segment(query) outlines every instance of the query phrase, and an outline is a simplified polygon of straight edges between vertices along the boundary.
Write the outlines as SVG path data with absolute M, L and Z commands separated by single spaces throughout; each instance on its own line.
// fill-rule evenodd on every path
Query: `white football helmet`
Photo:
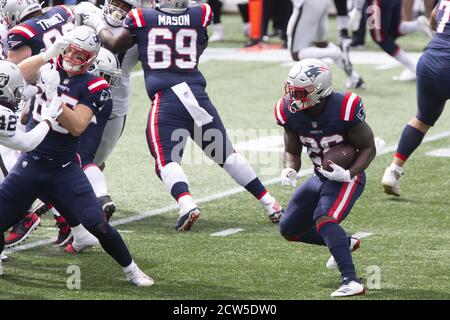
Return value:
M 332 85 L 332 73 L 329 66 L 321 60 L 315 59 L 305 59 L 296 63 L 290 70 L 287 79 L 284 84 L 285 89 L 285 93 L 289 95 L 291 99 L 289 110 L 294 113 L 300 110 L 308 109 L 313 107 L 321 101 L 321 99 L 331 94 L 333 90 Z
M 34 12 L 38 11 L 42 11 L 41 3 L 37 0 L 1 0 L 1 11 L 3 18 L 4 22 L 7 26 L 9 30 L 10 29 L 15 26 L 21 23 L 22 19 L 28 15 Z
M 62 54 L 62 68 L 67 72 L 73 74 L 81 74 L 86 72 L 91 66 L 98 54 L 101 44 L 100 40 L 93 28 L 84 25 L 82 26 L 77 26 L 67 34 L 72 38 L 72 42 L 69 46 Z
M 22 104 L 22 102 L 27 99 L 23 96 L 23 91 L 26 85 L 24 78 L 20 69 L 17 65 L 8 61 L 4 60 L 0 62 L 0 104 L 5 107 L 9 109 L 13 112 L 16 112 Z
M 111 87 L 119 87 L 121 82 L 121 77 L 122 75 L 118 60 L 113 53 L 106 49 L 102 47 L 100 50 L 96 59 L 92 65 L 90 71 L 91 73 L 104 78 L 109 83 Z
M 103 12 L 105 19 L 107 23 L 114 27 L 118 27 L 122 26 L 123 21 L 127 15 L 130 10 L 141 7 L 141 0 L 106 0 L 103 8 Z M 128 10 L 125 9 L 128 8 Z
M 159 0 L 158 3 L 157 7 L 162 11 L 170 13 L 179 13 L 185 10 L 188 6 L 190 1 L 188 0 Z

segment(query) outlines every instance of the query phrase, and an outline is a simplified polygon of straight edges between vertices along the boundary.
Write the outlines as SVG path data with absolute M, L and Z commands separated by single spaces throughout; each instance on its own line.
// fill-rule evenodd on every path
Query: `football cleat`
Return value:
M 277 201 L 275 201 L 268 205 L 264 205 L 267 215 L 273 224 L 274 223 L 279 223 L 283 214 L 284 214 L 284 209 L 279 205 Z
M 150 277 L 145 274 L 140 268 L 136 266 L 133 271 L 125 272 L 125 274 L 128 282 L 138 287 L 151 286 L 154 284 L 154 280 Z
M 116 210 L 116 207 L 114 203 L 109 195 L 105 195 L 107 196 L 102 196 L 98 198 L 99 201 L 102 207 L 106 219 L 109 223 L 109 221 L 113 214 Z
M 30 234 L 39 226 L 41 219 L 36 213 L 33 212 L 28 214 L 21 220 L 13 226 L 9 234 L 5 240 L 5 248 L 9 248 L 18 245 L 27 239 Z
M 399 76 L 395 76 L 394 75 L 393 80 L 398 81 L 415 81 L 416 79 L 416 73 L 409 69 L 404 69 L 400 75 Z
M 59 230 L 57 238 L 53 243 L 54 246 L 64 246 L 68 243 L 72 241 L 73 239 L 70 227 L 69 225 L 62 216 L 58 216 L 60 217 L 55 217 L 56 222 L 56 226 Z
M 350 251 L 353 252 L 360 248 L 361 240 L 356 238 L 350 237 Z M 337 268 L 337 264 L 333 256 L 331 254 L 331 256 L 328 261 L 327 260 L 326 267 L 330 270 L 335 269 Z
M 219 24 L 213 24 L 212 29 L 213 29 L 213 33 L 209 38 L 209 42 L 219 42 L 224 40 L 224 28 L 222 24 L 218 23 Z
M 98 239 L 89 233 L 87 237 L 83 237 L 82 239 L 74 239 L 71 243 L 67 245 L 64 249 L 65 252 L 74 254 L 79 253 L 85 250 L 94 246 L 98 245 L 99 243 Z
M 200 209 L 197 207 L 192 209 L 185 214 L 181 216 L 180 217 L 177 221 L 175 228 L 178 231 L 189 231 L 191 228 L 194 222 L 199 218 L 200 214 Z
M 403 174 L 404 176 L 403 169 L 399 167 L 395 168 L 397 169 L 392 169 L 390 165 L 386 169 L 382 179 L 382 185 L 384 189 L 384 192 L 389 195 L 393 195 L 399 197 L 401 192 L 400 189 L 400 179 Z
M 9 257 L 3 254 L 0 254 L 0 261 L 5 262 L 9 261 Z
M 354 280 L 350 280 L 352 281 L 344 281 L 338 289 L 332 293 L 331 292 L 331 297 L 346 297 L 358 295 L 364 295 L 365 291 L 364 286 L 360 283 Z
M 35 213 L 40 217 L 46 213 L 49 209 L 47 205 L 38 199 L 33 203 L 31 210 L 29 211 Z
M 349 89 L 365 89 L 367 88 L 366 84 L 362 78 L 358 75 L 354 76 L 348 77 L 346 84 L 346 88 Z
M 419 30 L 421 31 L 431 39 L 433 36 L 433 31 L 431 28 L 428 18 L 425 16 L 422 15 L 418 17 L 416 19 L 419 24 Z

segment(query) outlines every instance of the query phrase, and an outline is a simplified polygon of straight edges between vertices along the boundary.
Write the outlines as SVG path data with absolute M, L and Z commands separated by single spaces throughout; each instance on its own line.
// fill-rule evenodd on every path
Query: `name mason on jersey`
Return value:
M 61 14 L 59 13 L 57 13 L 48 19 L 38 20 L 37 23 L 38 24 L 42 27 L 43 30 L 46 30 L 57 24 L 61 23 L 65 23 L 65 21 Z
M 189 26 L 190 24 L 190 17 L 187 13 L 186 15 L 178 16 L 174 16 L 158 15 L 158 25 L 162 25 L 181 26 Z

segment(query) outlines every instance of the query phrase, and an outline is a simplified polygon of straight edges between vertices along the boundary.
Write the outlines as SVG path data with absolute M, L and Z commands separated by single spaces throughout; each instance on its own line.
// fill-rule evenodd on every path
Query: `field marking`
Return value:
M 426 155 L 434 157 L 450 157 L 450 148 L 442 148 L 438 149 L 435 149 L 428 152 L 426 152 Z
M 359 239 L 366 238 L 371 236 L 375 234 L 374 233 L 368 232 L 358 231 L 360 232 L 357 232 L 351 235 L 353 237 Z
M 240 228 L 231 228 L 229 229 L 228 229 L 217 232 L 210 234 L 210 236 L 214 236 L 223 237 L 230 235 L 235 234 L 239 232 L 244 231 L 244 229 Z
M 122 225 L 141 220 L 149 217 L 158 215 L 167 212 L 177 210 L 178 206 L 175 204 L 157 209 L 148 211 L 140 214 L 113 221 L 110 225 L 115 226 Z M 200 204 L 221 199 L 247 191 L 242 187 L 237 187 L 224 192 L 221 192 L 213 195 L 198 199 L 196 203 Z M 3 254 L 9 254 L 26 250 L 50 244 L 55 240 L 52 239 L 47 239 L 34 242 L 24 245 L 12 248 L 4 251 Z M 427 137 L 423 140 L 422 144 L 439 140 L 450 136 L 450 131 L 444 131 Z M 382 149 L 377 155 L 378 156 L 386 154 L 395 151 L 398 145 L 393 145 Z M 262 182 L 267 186 L 277 183 L 281 180 L 277 177 Z M 300 177 L 305 176 L 313 172 L 312 168 L 301 170 L 298 175 Z

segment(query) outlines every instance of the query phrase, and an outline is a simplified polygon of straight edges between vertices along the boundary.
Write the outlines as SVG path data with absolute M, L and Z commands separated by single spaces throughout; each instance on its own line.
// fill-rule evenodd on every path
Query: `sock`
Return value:
M 341 274 L 342 280 L 344 281 L 349 279 L 354 280 L 358 280 L 356 276 L 356 271 L 353 263 L 351 254 L 349 246 L 349 240 L 347 235 L 343 228 L 338 224 L 334 221 L 327 221 L 323 223 L 318 225 L 317 228 L 318 232 L 322 237 L 330 252 L 333 256 L 336 261 Z
M 336 19 L 338 28 L 342 34 L 342 30 L 346 30 L 347 32 L 348 20 L 348 16 L 346 15 L 344 16 L 337 16 Z M 348 37 L 348 34 L 347 35 Z
M 197 207 L 197 205 L 190 194 L 188 193 L 186 194 L 184 194 L 179 198 L 177 200 L 180 210 L 179 211 L 179 215 L 181 216 L 185 214 L 193 209 Z
M 132 262 L 130 263 L 131 264 L 123 268 L 123 270 L 125 273 L 135 270 L 137 268 L 137 264 L 132 260 Z
M 325 246 L 325 243 L 322 237 L 317 231 L 316 227 L 314 226 L 313 226 L 303 235 L 299 241 L 305 243 L 319 245 Z
M 127 247 L 119 233 L 107 223 L 103 223 L 94 227 L 88 228 L 88 231 L 96 237 L 99 241 L 103 249 L 123 267 L 129 266 L 132 262 L 132 258 Z
M 401 49 L 399 49 L 395 55 L 393 57 L 397 60 L 407 68 L 411 70 L 411 71 L 415 73 L 416 71 L 416 65 L 406 53 Z
M 421 143 L 424 137 L 424 133 L 413 127 L 409 125 L 406 125 L 402 133 L 397 149 L 395 156 L 396 157 L 404 161 L 406 161 L 409 157 Z
M 83 240 L 84 239 L 88 238 L 93 237 L 93 235 L 89 233 L 89 231 L 84 228 L 82 224 L 80 224 L 74 227 L 71 227 L 72 234 L 74 238 L 74 242 L 78 242 Z
M 328 57 L 333 59 L 335 62 L 341 58 L 341 52 L 339 48 L 335 45 L 331 43 L 330 42 L 326 48 L 310 47 L 300 50 L 299 54 L 299 58 L 302 59 L 311 58 L 315 58 L 319 59 L 326 58 Z
M 412 21 L 404 21 L 400 23 L 399 28 L 399 32 L 403 35 L 417 31 L 419 28 L 419 22 L 416 20 Z
M 84 167 L 83 169 L 97 197 L 100 197 L 108 195 L 107 187 L 106 178 L 101 170 L 94 164 L 90 164 L 90 165 Z
M 166 189 L 170 192 L 174 199 L 178 201 L 179 198 L 184 194 L 189 194 L 189 183 L 188 179 L 183 170 L 179 164 L 175 162 L 170 162 L 161 169 L 160 174 L 161 179 L 166 186 Z

